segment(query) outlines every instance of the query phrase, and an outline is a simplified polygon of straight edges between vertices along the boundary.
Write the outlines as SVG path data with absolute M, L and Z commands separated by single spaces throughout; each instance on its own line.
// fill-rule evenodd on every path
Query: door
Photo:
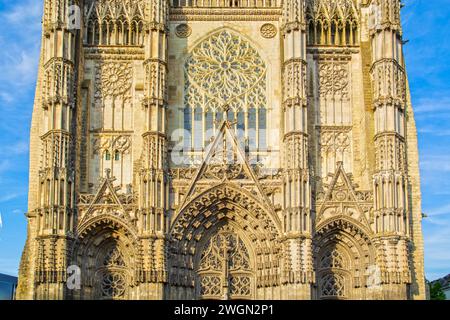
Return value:
M 254 278 L 252 270 L 249 252 L 244 242 L 237 233 L 229 230 L 221 230 L 210 238 L 204 246 L 199 261 L 197 271 L 197 295 L 199 299 L 251 299 L 253 295 Z

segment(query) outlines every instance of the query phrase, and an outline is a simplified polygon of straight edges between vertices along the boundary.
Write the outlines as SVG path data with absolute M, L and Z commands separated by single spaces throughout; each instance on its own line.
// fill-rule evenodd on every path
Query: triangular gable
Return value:
M 195 187 L 198 182 L 203 179 L 216 179 L 222 182 L 240 179 L 246 179 L 252 181 L 255 185 L 257 193 L 263 200 L 265 205 L 272 209 L 271 204 L 263 190 L 253 170 L 250 166 L 242 149 L 239 145 L 229 121 L 223 121 L 221 125 L 218 133 L 208 148 L 204 160 L 191 181 L 183 202 L 180 208 L 184 208 L 191 198 L 195 193 Z
M 105 205 L 120 206 L 124 213 L 125 210 L 118 196 L 115 188 L 113 185 L 115 178 L 110 178 L 110 171 L 107 171 L 106 177 L 103 179 L 97 192 L 87 211 L 87 213 L 91 212 L 91 209 L 98 205 Z
M 325 208 L 329 207 L 330 203 L 349 203 L 357 209 L 361 215 L 361 217 L 364 221 L 364 222 L 368 223 L 367 219 L 365 216 L 364 211 L 360 206 L 359 201 L 356 195 L 355 187 L 347 174 L 344 169 L 343 162 L 338 162 L 337 164 L 336 171 L 333 177 L 331 182 L 328 186 L 327 191 L 325 195 L 324 200 L 320 207 L 319 216 L 323 213 Z M 343 191 L 346 196 L 345 199 L 334 199 L 333 193 L 337 191 Z M 318 220 L 321 220 L 320 216 Z

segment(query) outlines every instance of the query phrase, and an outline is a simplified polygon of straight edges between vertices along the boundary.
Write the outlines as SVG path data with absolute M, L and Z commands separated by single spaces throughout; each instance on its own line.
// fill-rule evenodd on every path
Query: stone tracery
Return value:
M 348 46 L 356 45 L 359 42 L 358 35 L 359 16 L 356 7 L 355 0 L 307 0 L 307 13 L 308 41 L 310 45 Z
M 30 185 L 29 234 L 20 273 L 19 297 L 45 299 L 65 298 L 86 299 L 236 298 L 283 299 L 409 298 L 422 296 L 420 250 L 411 251 L 411 244 L 421 247 L 419 189 L 413 124 L 411 115 L 402 57 L 399 0 L 360 0 L 212 1 L 121 0 L 45 1 L 43 49 L 33 124 Z M 198 169 L 188 160 L 181 168 L 168 161 L 174 150 L 169 137 L 173 125 L 182 126 L 183 118 L 190 133 L 186 157 L 210 156 L 211 163 Z M 83 33 L 67 30 L 62 4 L 82 3 L 85 10 Z M 67 293 L 65 268 L 71 264 L 81 266 L 82 290 Z M 223 124 L 234 134 L 210 153 L 211 133 Z M 365 278 L 370 268 L 380 271 L 382 282 L 379 296 L 372 294 Z M 276 131 L 267 144 L 263 131 L 268 125 Z M 370 4 L 382 11 L 379 22 L 370 10 Z M 261 162 L 259 166 L 250 167 L 253 158 Z M 379 47 L 392 44 L 392 53 Z
M 200 284 L 199 293 L 203 298 L 249 298 L 254 293 L 252 286 L 254 279 L 248 249 L 238 234 L 234 233 L 232 228 L 228 226 L 219 231 L 209 239 L 201 254 L 199 265 L 197 270 Z
M 258 53 L 249 42 L 232 32 L 225 30 L 212 35 L 195 47 L 185 64 L 185 108 L 184 112 L 185 130 L 192 135 L 185 137 L 185 146 L 188 150 L 192 149 L 201 150 L 208 144 L 210 139 L 215 133 L 222 119 L 237 123 L 233 125 L 241 140 L 247 139 L 252 150 L 262 149 L 266 148 L 267 108 L 266 77 L 266 65 Z
M 86 44 L 98 46 L 99 45 L 120 45 L 124 46 L 135 45 L 143 45 L 144 33 L 144 16 L 146 8 L 146 1 L 142 0 L 87 0 L 84 7 L 85 11 L 85 19 L 86 27 L 85 40 Z

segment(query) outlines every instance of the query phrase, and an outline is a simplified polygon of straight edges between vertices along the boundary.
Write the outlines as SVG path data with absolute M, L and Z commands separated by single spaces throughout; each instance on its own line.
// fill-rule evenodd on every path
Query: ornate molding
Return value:
M 127 47 L 121 46 L 84 46 L 84 59 L 99 60 L 145 60 L 145 55 L 144 48 L 140 46 L 131 46 Z
M 175 33 L 177 37 L 182 38 L 187 38 L 191 35 L 192 31 L 192 28 L 187 24 L 179 24 L 175 29 Z
M 273 22 L 279 21 L 282 14 L 282 9 L 265 8 L 226 8 L 228 9 L 220 8 L 171 8 L 169 19 L 171 21 L 275 21 Z
M 267 24 L 262 25 L 260 29 L 261 36 L 268 39 L 274 38 L 277 35 L 278 31 L 275 25 L 269 23 L 265 23 Z

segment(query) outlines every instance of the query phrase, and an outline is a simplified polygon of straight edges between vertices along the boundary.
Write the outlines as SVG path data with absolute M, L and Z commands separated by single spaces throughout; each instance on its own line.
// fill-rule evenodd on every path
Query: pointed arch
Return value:
M 317 282 L 315 289 L 317 299 L 351 299 L 357 297 L 366 297 L 366 277 L 368 270 L 376 264 L 375 249 L 370 237 L 370 231 L 356 221 L 352 221 L 346 217 L 342 216 L 325 221 L 316 231 L 314 242 L 314 250 L 313 255 L 316 272 Z
M 358 40 L 356 35 L 359 24 L 359 14 L 357 1 L 353 0 L 308 0 L 306 8 L 307 26 L 308 30 L 307 34 L 309 39 L 308 43 L 312 45 L 347 46 L 358 45 Z
M 139 46 L 143 45 L 144 36 L 143 32 L 144 24 L 144 13 L 146 10 L 147 2 L 142 0 L 136 1 L 131 1 L 113 0 L 107 1 L 85 0 L 85 15 L 84 19 L 87 32 L 85 35 L 85 44 L 97 46 L 109 45 L 132 46 Z M 99 37 L 94 36 L 99 32 Z
M 133 297 L 133 289 L 136 283 L 136 274 L 139 268 L 140 262 L 138 237 L 135 231 L 118 218 L 113 216 L 102 215 L 91 219 L 85 224 L 78 229 L 77 237 L 74 242 L 70 253 L 72 264 L 76 265 L 81 268 L 81 291 L 73 292 L 74 298 L 79 299 L 129 299 Z
M 172 225 L 170 232 L 170 272 L 169 281 L 173 292 L 190 290 L 191 295 L 195 294 L 197 274 L 196 265 L 196 260 L 206 241 L 221 228 L 233 225 L 236 231 L 245 241 L 250 251 L 254 253 L 251 257 L 252 270 L 246 270 L 253 273 L 256 282 L 254 287 L 270 287 L 279 285 L 279 263 L 281 251 L 281 222 L 272 214 L 257 200 L 249 193 L 229 183 L 225 183 L 207 190 L 189 202 L 178 215 Z M 174 298 L 184 298 L 175 295 Z

